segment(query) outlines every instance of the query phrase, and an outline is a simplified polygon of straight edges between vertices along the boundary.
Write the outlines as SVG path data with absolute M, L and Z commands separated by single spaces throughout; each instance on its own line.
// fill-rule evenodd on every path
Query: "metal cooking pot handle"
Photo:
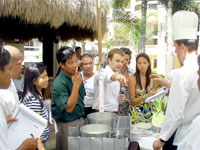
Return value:
M 115 130 L 111 130 L 109 133 L 109 138 L 115 138 L 116 136 L 116 131 Z
M 89 119 L 87 118 L 85 118 L 85 122 L 84 125 L 90 124 L 89 123 Z
M 114 119 L 113 130 L 117 127 L 118 120 L 118 116 L 115 118 Z

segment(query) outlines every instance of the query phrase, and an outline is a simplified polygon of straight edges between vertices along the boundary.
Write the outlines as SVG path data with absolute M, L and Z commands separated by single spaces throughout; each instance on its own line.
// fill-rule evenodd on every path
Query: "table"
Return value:
M 156 138 L 152 135 L 150 136 L 143 136 L 139 139 L 141 140 L 138 140 L 139 145 L 141 149 L 142 150 L 153 150 L 153 142 L 158 138 Z
M 138 142 L 141 149 L 142 150 L 153 150 L 153 143 L 157 138 L 158 140 L 159 134 L 160 133 L 153 133 L 152 130 L 144 130 L 140 131 L 137 135 L 137 133 L 133 135 L 133 134 L 130 133 L 131 139 L 130 137 L 131 141 L 136 141 Z M 135 137 L 135 138 L 133 137 L 134 135 Z M 140 137 L 139 135 L 140 133 Z

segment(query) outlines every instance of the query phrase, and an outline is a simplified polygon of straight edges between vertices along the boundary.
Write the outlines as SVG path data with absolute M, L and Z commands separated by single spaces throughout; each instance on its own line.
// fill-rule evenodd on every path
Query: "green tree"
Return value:
M 137 19 L 139 18 L 133 16 L 130 12 L 126 12 L 125 9 L 129 4 L 130 2 L 130 0 L 112 0 L 111 3 L 112 3 L 113 13 L 113 17 L 111 21 L 116 23 L 116 24 L 118 27 L 119 32 L 123 33 L 124 34 L 120 37 L 116 37 L 118 38 L 116 40 L 112 39 L 112 41 L 121 41 L 119 43 L 125 46 L 125 44 L 133 46 L 134 49 L 138 49 L 139 44 L 140 32 L 140 19 Z
M 146 28 L 146 19 L 147 5 L 148 0 L 142 0 L 142 10 L 141 11 L 142 15 L 141 20 L 141 24 L 140 33 L 141 31 L 140 38 L 140 47 L 139 48 L 140 52 L 145 52 L 145 42 Z
M 195 12 L 199 15 L 197 16 L 200 16 L 199 4 L 197 3 L 193 0 L 171 0 L 172 3 L 172 14 L 173 14 L 178 11 L 183 10 L 187 10 Z M 168 3 L 170 0 L 160 0 L 160 1 L 163 5 L 164 3 L 166 7 L 168 7 Z
M 117 36 L 112 39 L 108 41 L 103 45 L 109 48 L 112 46 L 123 46 L 130 45 L 134 48 L 133 49 L 137 50 L 139 49 L 140 39 L 141 31 L 140 33 L 141 27 L 141 21 L 139 18 L 135 17 L 129 12 L 124 11 L 130 3 L 130 0 L 112 0 L 111 3 L 111 5 L 113 9 L 113 17 L 111 21 L 114 22 L 115 22 L 115 27 L 118 32 L 117 31 Z M 148 31 L 146 35 L 145 33 L 145 42 L 148 42 L 152 36 L 154 34 L 158 31 L 156 26 L 154 31 Z M 151 16 L 156 14 L 150 14 L 147 16 Z

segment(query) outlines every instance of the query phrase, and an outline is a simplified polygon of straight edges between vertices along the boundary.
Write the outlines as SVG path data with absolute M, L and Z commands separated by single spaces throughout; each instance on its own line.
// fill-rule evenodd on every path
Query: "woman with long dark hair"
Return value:
M 22 97 L 21 102 L 22 103 L 29 108 L 47 120 L 49 119 L 48 111 L 45 105 L 44 104 L 44 99 L 41 92 L 42 92 L 42 89 L 47 88 L 48 84 L 48 76 L 46 70 L 47 67 L 41 63 L 33 63 L 35 64 L 30 64 L 26 67 L 25 71 L 24 88 L 24 92 Z M 44 147 L 49 137 L 49 129 L 48 124 L 41 136 L 41 139 Z
M 129 78 L 128 85 L 130 100 L 129 114 L 131 115 L 132 124 L 135 124 L 139 122 L 150 122 L 152 119 L 152 103 L 146 103 L 145 100 L 149 97 L 156 93 L 156 84 L 152 82 L 149 76 L 151 73 L 151 66 L 150 59 L 148 55 L 144 53 L 141 53 L 137 56 L 136 61 L 136 71 L 134 75 Z

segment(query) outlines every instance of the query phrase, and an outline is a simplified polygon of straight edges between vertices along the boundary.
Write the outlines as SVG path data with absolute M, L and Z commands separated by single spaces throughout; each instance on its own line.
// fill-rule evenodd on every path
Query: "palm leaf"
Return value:
M 199 4 L 197 2 L 196 4 L 194 0 L 172 0 L 172 12 L 173 14 L 178 11 L 182 10 L 186 10 L 195 12 L 199 15 L 197 16 L 200 16 Z M 168 6 L 168 4 L 169 0 L 160 0 L 160 2 L 166 6 L 167 8 Z

